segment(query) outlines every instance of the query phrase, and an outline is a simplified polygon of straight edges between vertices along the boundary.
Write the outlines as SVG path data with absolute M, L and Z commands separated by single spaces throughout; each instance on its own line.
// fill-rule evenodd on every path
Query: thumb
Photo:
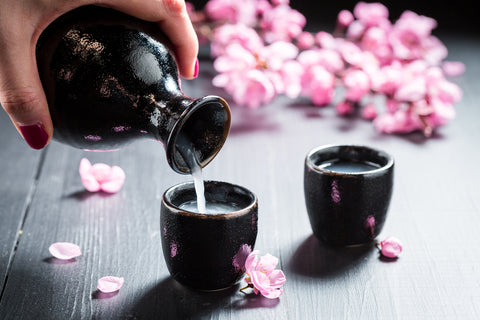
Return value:
M 9 116 L 12 121 L 27 143 L 34 149 L 41 149 L 47 145 L 53 133 L 53 127 L 49 112 L 45 95 L 38 73 L 36 64 L 34 48 L 30 41 L 17 39 L 13 41 L 0 41 L 8 45 L 0 47 L 0 103 Z

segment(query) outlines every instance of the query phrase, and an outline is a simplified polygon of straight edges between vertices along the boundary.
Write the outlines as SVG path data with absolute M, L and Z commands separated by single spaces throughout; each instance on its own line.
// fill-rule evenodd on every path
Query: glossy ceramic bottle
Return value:
M 111 150 L 138 138 L 146 137 L 160 141 L 164 146 L 170 166 L 179 173 L 190 173 L 190 167 L 181 154 L 193 154 L 201 167 L 207 165 L 220 150 L 227 137 L 230 125 L 230 111 L 226 102 L 220 97 L 208 96 L 196 99 L 185 96 L 181 90 L 178 69 L 173 55 L 168 46 L 168 42 L 155 24 L 142 21 L 110 9 L 92 6 L 86 6 L 67 13 L 52 23 L 42 34 L 38 42 L 36 51 L 38 68 L 49 106 L 54 125 L 54 139 L 75 147 L 87 150 Z

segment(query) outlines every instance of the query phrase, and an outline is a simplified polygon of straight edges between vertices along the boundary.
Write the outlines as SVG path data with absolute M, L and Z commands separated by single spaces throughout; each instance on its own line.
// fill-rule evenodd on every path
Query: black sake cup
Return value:
M 378 236 L 385 222 L 393 188 L 394 160 L 388 153 L 365 146 L 345 145 L 328 145 L 315 148 L 309 152 L 305 159 L 304 182 L 304 189 L 306 206 L 312 229 L 315 236 L 326 244 L 334 246 L 347 246 L 371 243 Z
M 204 181 L 206 202 L 215 203 L 234 204 L 235 208 L 230 212 L 211 214 L 203 214 L 186 210 L 179 208 L 183 204 L 197 199 L 193 182 L 182 183 L 171 187 L 163 195 L 161 206 L 161 225 L 163 254 L 169 271 L 172 277 L 179 282 L 194 289 L 205 290 L 218 290 L 230 287 L 240 281 L 244 273 L 243 269 L 246 258 L 254 246 L 257 234 L 258 208 L 258 202 L 255 194 L 243 187 L 225 182 L 211 181 Z

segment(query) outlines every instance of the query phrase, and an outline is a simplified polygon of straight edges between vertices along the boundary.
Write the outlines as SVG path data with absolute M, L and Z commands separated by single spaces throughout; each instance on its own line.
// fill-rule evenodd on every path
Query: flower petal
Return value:
M 250 274 L 255 268 L 257 264 L 257 260 L 258 252 L 260 251 L 255 250 L 248 255 L 246 260 L 245 263 L 245 269 L 247 274 Z
M 278 263 L 278 258 L 270 254 L 267 254 L 259 258 L 256 268 L 256 270 L 260 271 L 264 273 L 268 274 L 273 271 Z
M 87 158 L 82 158 L 81 163 L 80 161 L 79 172 L 80 176 L 83 177 L 86 175 L 87 175 L 91 174 L 89 173 L 92 166 L 90 162 Z
M 124 282 L 124 277 L 106 276 L 101 278 L 98 281 L 97 289 L 100 291 L 105 293 L 109 293 L 117 291 L 121 288 Z
M 273 289 L 277 289 L 281 287 L 286 281 L 286 278 L 282 270 L 273 270 L 269 275 L 270 285 Z
M 50 253 L 57 259 L 66 260 L 72 259 L 81 255 L 81 251 L 78 245 L 76 245 L 72 243 L 64 242 L 56 242 L 58 243 L 53 243 L 49 248 Z
M 102 183 L 101 184 L 100 188 L 104 191 L 110 193 L 114 193 L 119 191 L 123 185 L 126 177 L 125 172 L 121 168 L 117 166 L 113 166 L 110 172 L 110 176 L 105 179 L 106 181 Z
M 96 192 L 100 190 L 100 185 L 96 179 L 91 175 L 90 176 L 86 176 L 82 177 L 82 183 L 86 190 L 90 192 Z
M 264 273 L 257 271 L 253 271 L 251 275 L 251 279 L 253 286 L 254 284 L 254 288 L 258 289 L 261 293 L 269 291 L 273 289 L 270 286 L 270 281 L 267 275 Z
M 389 258 L 397 258 L 400 253 L 402 252 L 403 246 L 400 240 L 394 237 L 390 236 L 391 237 L 388 237 L 380 243 L 381 251 L 382 255 Z
M 111 174 L 111 168 L 109 165 L 102 163 L 97 163 L 92 166 L 91 171 L 92 174 L 99 183 L 101 183 L 105 181 L 108 181 L 108 179 Z

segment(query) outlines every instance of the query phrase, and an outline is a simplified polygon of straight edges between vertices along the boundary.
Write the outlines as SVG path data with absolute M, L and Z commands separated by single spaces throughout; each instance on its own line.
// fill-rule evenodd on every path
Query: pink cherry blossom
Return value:
M 49 247 L 49 251 L 55 258 L 63 260 L 69 260 L 79 256 L 82 254 L 80 249 L 78 245 L 72 243 L 64 242 L 56 242 L 58 243 L 54 243 Z
M 322 31 L 313 33 L 303 30 L 307 20 L 301 13 L 291 8 L 288 0 L 248 0 L 244 1 L 224 0 L 210 0 L 204 13 L 188 9 L 194 24 L 199 24 L 200 35 L 210 29 L 211 50 L 217 75 L 213 79 L 213 84 L 224 89 L 238 105 L 257 108 L 272 101 L 278 95 L 283 94 L 293 99 L 301 95 L 310 99 L 314 105 L 323 106 L 332 105 L 340 115 L 350 114 L 355 106 L 359 107 L 363 118 L 373 120 L 373 124 L 380 133 L 406 133 L 419 130 L 429 137 L 435 128 L 444 125 L 455 117 L 454 105 L 462 98 L 462 91 L 457 85 L 448 81 L 445 77 L 459 75 L 465 71 L 465 66 L 461 62 L 451 63 L 444 61 L 448 53 L 447 47 L 431 32 L 438 25 L 434 19 L 406 10 L 393 24 L 389 19 L 389 11 L 382 3 L 358 2 L 352 11 L 343 10 L 338 14 L 334 33 Z M 365 96 L 383 96 L 384 103 L 362 105 Z M 332 103 L 338 85 L 344 86 L 345 90 L 339 104 Z
M 90 192 L 96 192 L 101 190 L 108 193 L 115 193 L 119 191 L 123 185 L 125 178 L 125 173 L 119 166 L 111 166 L 101 163 L 99 163 L 92 165 L 88 159 L 83 158 L 80 163 L 79 172 L 83 186 Z
M 111 293 L 117 291 L 123 286 L 124 282 L 124 277 L 106 276 L 101 278 L 98 281 L 97 289 L 100 291 L 104 293 Z
M 302 95 L 310 97 L 314 105 L 320 106 L 324 106 L 330 104 L 334 96 L 335 90 L 335 78 L 332 73 L 328 72 L 323 66 L 319 65 L 314 65 L 309 68 L 307 68 L 302 76 L 301 82 L 302 84 Z
M 366 119 L 367 120 L 372 120 L 376 118 L 378 113 L 376 106 L 372 103 L 369 103 L 365 105 L 362 110 L 362 118 Z
M 354 112 L 354 108 L 351 102 L 345 100 L 340 102 L 335 105 L 335 109 L 338 115 L 346 115 L 351 114 Z
M 337 18 L 337 23 L 338 25 L 343 27 L 347 27 L 354 21 L 354 17 L 351 11 L 347 10 L 341 10 L 338 15 Z
M 302 32 L 297 38 L 296 43 L 298 48 L 303 50 L 312 48 L 314 46 L 315 42 L 315 37 L 309 32 Z
M 245 0 L 241 1 L 233 0 L 209 0 L 205 6 L 205 10 L 210 19 L 229 22 L 230 23 L 239 23 L 243 24 L 247 26 L 253 26 L 256 21 L 256 0 Z
M 388 18 L 389 14 L 387 7 L 380 3 L 367 3 L 360 1 L 362 2 L 358 2 L 354 8 L 353 12 L 356 18 L 360 21 L 364 23 L 367 27 L 376 26 L 380 25 L 386 22 L 388 22 Z
M 282 285 L 286 282 L 286 278 L 284 274 L 281 270 L 275 269 L 278 263 L 278 258 L 268 254 L 261 257 L 258 256 L 258 251 L 254 251 L 249 254 L 245 262 L 245 268 L 246 276 L 245 280 L 249 286 L 252 286 L 255 294 L 259 293 L 268 298 L 273 299 L 280 297 L 283 292 Z
M 402 242 L 397 238 L 392 236 L 388 236 L 385 240 L 381 241 L 379 245 L 380 245 L 382 255 L 389 258 L 397 258 L 402 251 L 403 247 Z
M 464 63 L 457 61 L 444 61 L 442 64 L 442 68 L 446 76 L 454 77 L 462 75 L 464 73 L 466 68 Z
M 371 86 L 370 82 L 370 78 L 368 76 L 364 71 L 356 69 L 348 69 L 343 78 L 343 82 L 347 90 L 345 95 L 346 99 L 350 101 L 357 102 L 366 94 L 369 92 Z
M 268 44 L 269 43 L 279 40 L 283 40 L 288 41 L 295 38 L 301 34 L 306 23 L 306 19 L 301 13 L 287 5 L 278 5 L 265 12 L 260 22 L 260 26 L 264 34 L 264 38 Z
M 242 24 L 225 24 L 215 29 L 213 36 L 213 40 L 211 44 L 211 52 L 213 56 L 218 56 L 223 54 L 227 46 L 237 43 L 250 52 L 255 52 L 263 47 L 263 42 L 257 32 L 252 28 L 246 25 Z
M 403 101 L 412 102 L 425 98 L 427 88 L 426 85 L 426 80 L 422 76 L 417 78 L 412 80 L 413 81 L 406 82 L 399 86 L 397 90 L 394 95 L 394 98 L 399 101 Z

